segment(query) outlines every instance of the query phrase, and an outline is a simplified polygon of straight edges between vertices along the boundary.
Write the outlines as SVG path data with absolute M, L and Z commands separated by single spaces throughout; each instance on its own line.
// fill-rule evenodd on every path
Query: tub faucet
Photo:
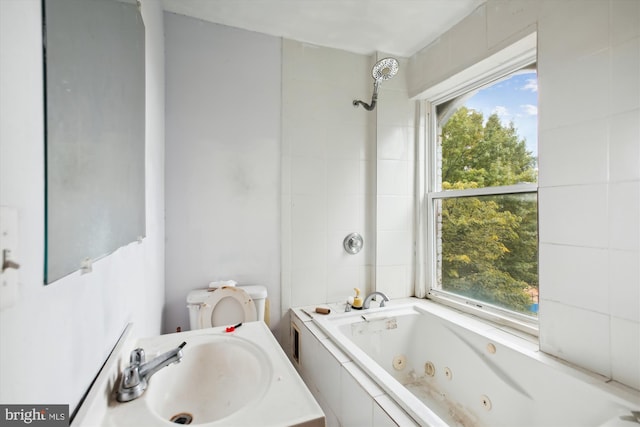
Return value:
M 123 370 L 122 377 L 117 394 L 117 400 L 120 402 L 127 402 L 135 399 L 141 396 L 146 388 L 150 377 L 161 369 L 172 364 L 180 362 L 183 356 L 182 349 L 187 343 L 183 342 L 179 346 L 160 355 L 145 364 L 145 354 L 143 348 L 138 348 L 133 350 L 130 355 L 130 364 Z
M 374 300 L 377 295 L 382 297 L 383 300 L 381 301 L 380 306 L 380 307 L 384 307 L 385 306 L 385 302 L 389 302 L 389 298 L 383 293 L 378 291 L 375 291 L 368 295 L 365 299 L 362 308 L 365 309 L 369 309 L 371 300 Z

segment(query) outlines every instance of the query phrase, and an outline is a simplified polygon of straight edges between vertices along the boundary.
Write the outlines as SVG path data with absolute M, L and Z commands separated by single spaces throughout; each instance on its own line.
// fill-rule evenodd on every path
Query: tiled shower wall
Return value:
M 374 218 L 368 213 L 375 204 L 375 141 L 372 130 L 372 114 L 352 106 L 352 100 L 370 98 L 370 57 L 283 39 L 282 80 L 282 187 L 281 191 L 282 203 L 282 301 L 283 311 L 289 307 L 344 300 L 358 287 L 365 293 L 372 288 L 372 276 L 374 233 Z M 365 248 L 356 255 L 347 254 L 342 247 L 343 238 L 354 231 L 364 236 Z
M 399 73 L 392 79 L 382 83 L 378 105 L 376 109 L 376 156 L 377 160 L 376 177 L 377 204 L 376 209 L 376 261 L 375 266 L 376 290 L 384 292 L 391 298 L 413 296 L 414 216 L 414 170 L 415 132 L 414 101 L 408 100 L 407 79 L 408 60 L 399 58 Z M 376 61 L 388 55 L 378 54 Z
M 401 61 L 400 73 L 392 80 L 383 83 L 380 90 L 378 107 L 372 112 L 352 105 L 354 98 L 370 103 L 373 86 L 371 68 L 377 58 L 283 39 L 282 86 L 282 223 L 282 302 L 283 312 L 290 307 L 345 301 L 357 286 L 365 294 L 375 289 L 378 274 L 378 288 L 393 297 L 412 295 L 411 176 L 413 130 L 406 88 L 407 60 Z M 357 255 L 347 254 L 343 248 L 343 238 L 353 232 L 359 232 L 364 238 L 365 248 Z
M 490 0 L 439 39 L 411 58 L 409 86 L 410 94 L 415 95 L 536 30 L 538 39 L 539 115 L 540 331 L 541 350 L 640 390 L 640 204 L 640 1 L 632 0 L 526 0 L 504 1 Z

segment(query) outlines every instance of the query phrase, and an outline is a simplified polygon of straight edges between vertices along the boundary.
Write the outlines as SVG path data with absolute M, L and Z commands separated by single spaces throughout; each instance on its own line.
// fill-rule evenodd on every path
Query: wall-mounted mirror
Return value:
M 145 236 L 145 31 L 141 15 L 136 3 L 114 0 L 43 0 L 46 113 L 46 230 L 45 285 L 75 271 L 127 244 Z

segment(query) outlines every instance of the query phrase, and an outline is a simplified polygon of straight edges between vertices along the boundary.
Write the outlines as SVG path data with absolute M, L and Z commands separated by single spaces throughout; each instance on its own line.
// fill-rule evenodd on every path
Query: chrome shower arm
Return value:
M 378 92 L 379 80 L 375 80 L 374 83 L 374 88 L 372 96 L 372 99 L 370 104 L 368 104 L 360 100 L 354 100 L 353 102 L 353 106 L 356 107 L 361 104 L 367 111 L 371 111 L 376 108 L 375 107 L 377 103 Z

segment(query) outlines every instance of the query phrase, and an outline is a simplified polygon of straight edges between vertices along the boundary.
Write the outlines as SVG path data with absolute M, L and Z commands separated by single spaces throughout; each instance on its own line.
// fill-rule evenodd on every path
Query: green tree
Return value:
M 480 187 L 484 187 L 515 184 L 522 182 L 536 182 L 537 175 L 535 170 L 536 160 L 526 148 L 526 140 L 520 139 L 512 123 L 505 127 L 496 114 L 492 114 L 483 126 L 483 114 L 465 107 L 461 107 L 452 116 L 443 128 L 442 133 L 442 181 L 452 184 L 460 182 L 465 183 L 475 183 Z
M 442 278 L 443 289 L 482 301 L 527 313 L 531 299 L 526 290 L 537 285 L 537 202 L 534 194 L 520 195 L 482 196 L 445 199 L 441 202 Z M 492 114 L 485 123 L 482 113 L 461 106 L 451 117 L 442 129 L 442 190 L 473 188 L 506 185 L 536 181 L 535 159 L 526 148 L 526 142 L 518 136 L 513 124 L 503 125 L 497 115 Z

